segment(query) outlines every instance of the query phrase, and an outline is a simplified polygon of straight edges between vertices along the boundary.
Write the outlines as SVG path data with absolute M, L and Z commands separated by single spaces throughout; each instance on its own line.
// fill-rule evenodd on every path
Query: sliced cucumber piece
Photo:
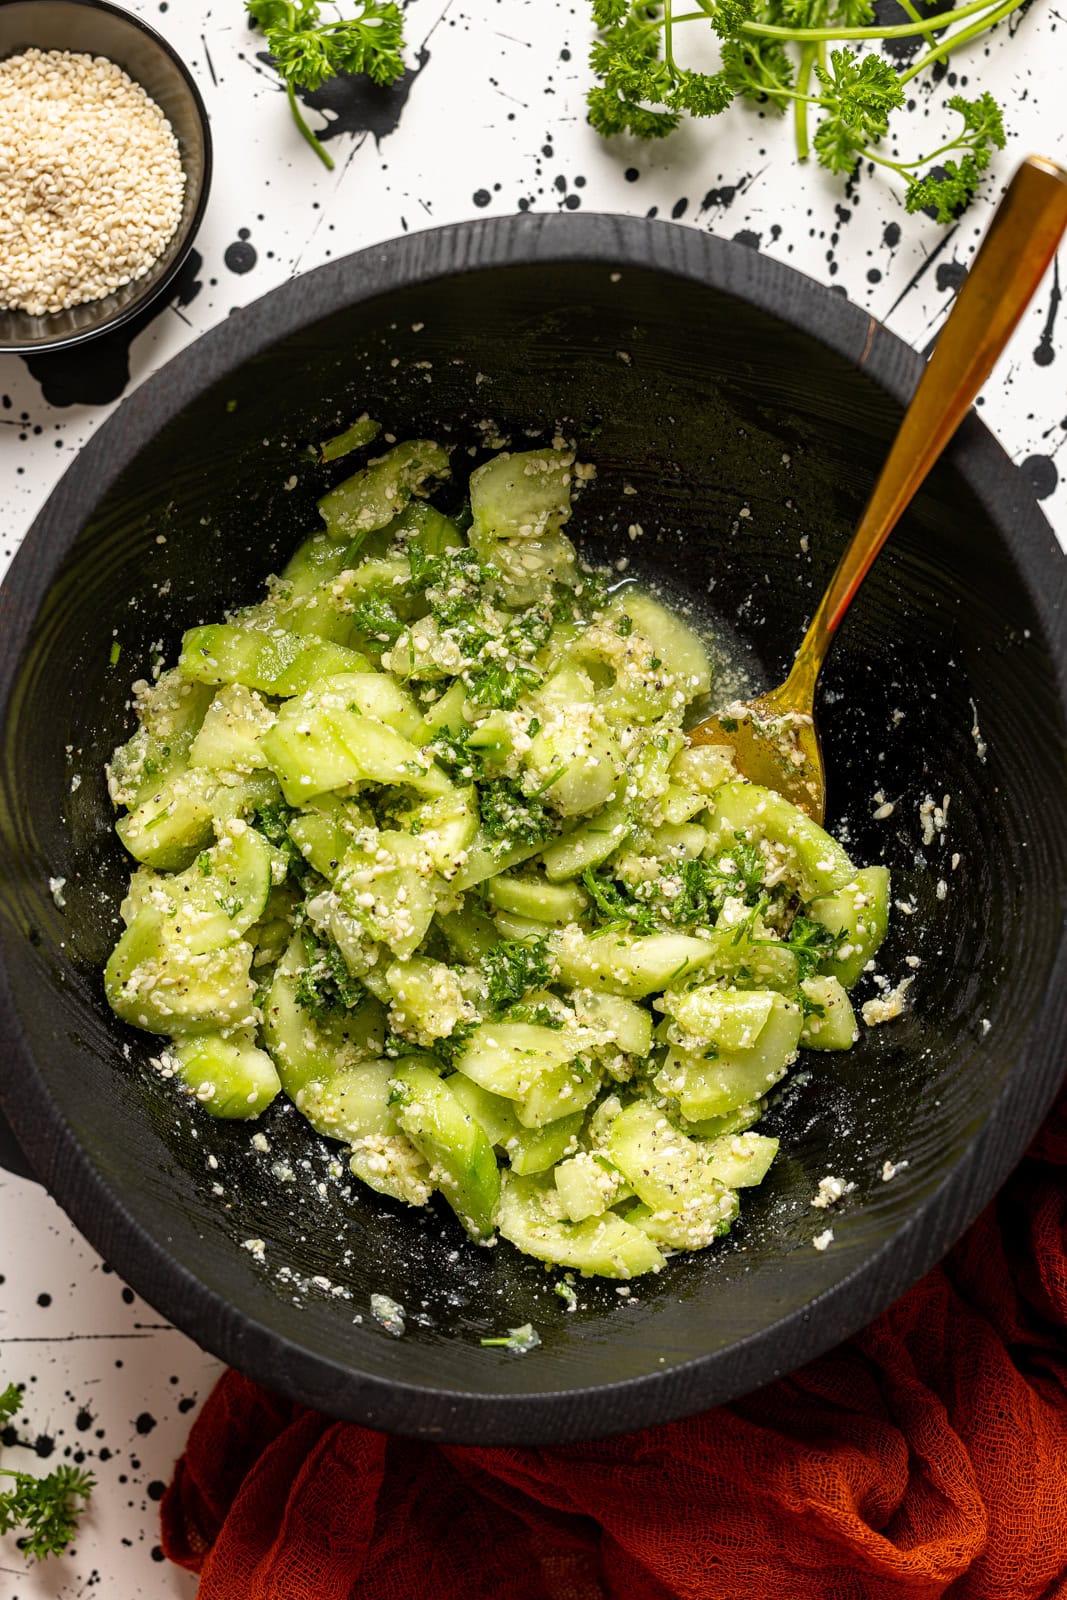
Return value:
M 586 869 L 599 865 L 620 849 L 630 836 L 632 823 L 628 806 L 625 801 L 615 801 L 595 816 L 582 823 L 573 831 L 542 850 L 541 857 L 547 878 L 553 883 L 580 876 Z
M 274 1100 L 281 1089 L 281 1081 L 269 1054 L 256 1048 L 250 1039 L 227 1038 L 217 1032 L 178 1041 L 173 1053 L 179 1065 L 179 1075 L 188 1090 L 217 1118 L 243 1120 L 255 1118 Z
M 450 793 L 452 786 L 434 762 L 393 728 L 364 713 L 349 689 L 350 677 L 342 674 L 287 702 L 280 710 L 275 725 L 263 738 L 262 749 L 290 805 L 298 806 L 324 792 L 366 782 L 408 786 L 426 794 Z
M 109 1006 L 123 1020 L 150 1033 L 178 1036 L 249 1028 L 255 1024 L 254 988 L 249 973 L 254 948 L 243 940 L 219 949 L 194 954 L 183 944 L 167 939 L 165 922 L 147 911 L 133 921 L 120 938 L 105 968 L 104 983 Z
M 580 989 L 572 995 L 576 1017 L 580 1023 L 613 1043 L 623 1053 L 645 1059 L 651 1051 L 653 1020 L 650 1012 L 632 1001 L 613 994 Z
M 519 1175 L 529 1175 L 547 1171 L 557 1162 L 577 1148 L 577 1143 L 585 1118 L 584 1110 L 552 1120 L 540 1127 L 528 1128 L 519 1124 L 502 1142 L 512 1171 Z
M 842 937 L 835 953 L 822 962 L 821 971 L 838 979 L 845 989 L 851 989 L 860 978 L 868 961 L 873 959 L 886 934 L 889 911 L 890 874 L 885 867 L 873 866 L 856 871 L 851 881 L 834 893 L 814 900 L 807 908 L 806 915 Z
M 490 906 L 536 922 L 563 925 L 580 918 L 589 905 L 588 895 L 576 885 L 568 883 L 553 883 L 532 875 L 501 874 L 487 882 L 486 893 Z
M 670 982 L 707 964 L 715 953 L 715 946 L 707 940 L 680 934 L 664 933 L 632 938 L 610 933 L 589 936 L 572 924 L 551 937 L 550 946 L 562 980 L 570 985 L 639 999 L 662 989 Z
M 545 1209 L 547 1200 L 559 1202 L 554 1187 L 549 1192 L 543 1179 L 506 1174 L 502 1183 L 498 1226 L 500 1234 L 526 1253 L 542 1260 L 588 1274 L 626 1280 L 662 1268 L 665 1259 L 648 1235 L 612 1212 L 578 1223 L 571 1223 Z
M 589 1152 L 581 1152 L 557 1163 L 554 1174 L 555 1181 L 567 1218 L 573 1222 L 580 1222 L 609 1210 L 630 1191 L 620 1171 L 605 1157 Z
M 763 1096 L 785 1073 L 797 1054 L 802 1021 L 800 1007 L 776 992 L 770 1014 L 753 1048 L 733 1051 L 722 1050 L 708 1059 L 672 1048 L 662 1069 L 655 1075 L 654 1084 L 662 1094 L 677 1097 L 682 1115 L 692 1123 L 719 1116 Z
M 437 893 L 428 856 L 417 837 L 393 830 L 383 830 L 347 850 L 334 883 L 342 910 L 373 939 L 386 944 L 395 956 L 403 960 L 413 955 L 427 932 L 436 908 Z
M 167 939 L 195 954 L 223 947 L 241 938 L 263 913 L 271 889 L 274 852 L 260 833 L 240 822 L 231 823 L 215 845 L 199 854 L 188 869 L 172 876 L 140 871 L 131 884 L 132 898 L 123 904 L 123 915 L 130 922 L 141 909 L 149 909 L 165 922 Z
M 393 997 L 392 1016 L 398 1031 L 415 1042 L 427 1046 L 440 1039 L 449 1037 L 461 1022 L 468 1020 L 470 1012 L 457 976 L 447 965 L 424 958 L 416 957 L 390 964 L 385 973 L 386 982 Z
M 488 1091 L 461 1072 L 455 1072 L 448 1079 L 450 1088 L 462 1106 L 482 1127 L 490 1143 L 495 1146 L 504 1146 L 510 1141 L 519 1137 L 530 1137 L 527 1130 L 523 1130 L 517 1119 L 514 1102 Z
M 274 1061 L 287 1096 L 300 1104 L 300 1092 L 313 1081 L 328 1083 L 340 1070 L 357 1064 L 370 1047 L 381 1048 L 381 1039 L 375 1036 L 380 1013 L 372 1011 L 361 1019 L 362 1008 L 314 1016 L 300 1003 L 301 979 L 307 972 L 311 961 L 301 934 L 294 937 L 277 970 L 262 1007 L 264 1040 Z
M 241 683 L 247 687 L 284 697 L 298 694 L 324 678 L 349 672 L 358 673 L 370 667 L 366 657 L 337 643 L 299 634 L 276 626 L 268 631 L 235 624 L 213 624 L 192 628 L 184 634 L 178 668 L 187 680 L 211 684 Z
M 531 1092 L 542 1075 L 555 1069 L 569 1067 L 575 1056 L 574 1046 L 565 1030 L 552 1029 L 538 1024 L 515 1022 L 481 1023 L 454 1062 L 457 1069 L 491 1092 L 514 1101 L 523 1101 Z
M 473 521 L 469 540 L 478 551 L 490 539 L 538 539 L 559 529 L 570 517 L 571 484 L 573 455 L 546 448 L 525 452 L 499 454 L 472 473 L 470 480 L 470 499 Z
M 329 537 L 339 542 L 346 542 L 386 526 L 402 511 L 412 496 L 425 493 L 432 481 L 448 478 L 450 469 L 448 452 L 431 441 L 413 440 L 397 445 L 385 455 L 341 483 L 319 501 L 318 508 L 325 522 Z
M 261 748 L 261 739 L 274 723 L 275 715 L 258 692 L 240 684 L 224 685 L 215 695 L 189 751 L 189 766 L 244 772 L 250 772 L 267 764 Z
M 859 1033 L 853 1009 L 846 991 L 837 977 L 817 976 L 802 982 L 800 988 L 805 1001 L 803 1023 L 800 1041 L 801 1047 L 822 1050 L 847 1050 L 856 1042 Z
M 707 693 L 711 685 L 711 669 L 707 651 L 699 635 L 679 615 L 640 590 L 629 586 L 624 590 L 612 596 L 608 610 L 614 619 L 624 615 L 631 620 L 634 630 L 649 639 L 667 670 L 684 690 L 688 699 Z
M 495 1155 L 484 1130 L 454 1095 L 448 1083 L 427 1066 L 407 1058 L 398 1064 L 393 1079 L 399 1124 L 428 1163 L 441 1191 L 466 1227 L 476 1238 L 491 1235 L 495 1224 L 500 1192 L 500 1177 Z
M 718 1138 L 702 1146 L 708 1171 L 729 1189 L 756 1186 L 762 1182 L 779 1149 L 779 1139 L 752 1132 L 743 1132 Z
M 525 1095 L 519 1100 L 517 1110 L 520 1122 L 527 1128 L 542 1128 L 547 1124 L 584 1110 L 597 1097 L 601 1082 L 600 1072 L 579 1058 L 547 1066 L 541 1071 Z
M 769 990 L 730 992 L 708 986 L 702 986 L 678 993 L 665 993 L 657 1004 L 676 1025 L 667 1029 L 667 1037 L 683 1049 L 715 1047 L 719 1051 L 738 1051 L 754 1047 L 774 1008 L 777 993 Z
M 856 869 L 840 844 L 803 812 L 775 791 L 744 782 L 722 784 L 712 796 L 713 806 L 709 855 L 716 856 L 728 849 L 738 836 L 753 842 L 765 840 L 780 852 L 787 869 L 799 888 L 802 900 L 829 894 L 855 879 Z

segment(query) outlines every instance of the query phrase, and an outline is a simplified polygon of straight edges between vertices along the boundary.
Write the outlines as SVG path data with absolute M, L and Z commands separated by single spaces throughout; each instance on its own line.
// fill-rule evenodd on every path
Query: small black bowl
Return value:
M 60 312 L 38 315 L 0 308 L 0 353 L 38 353 L 73 346 L 128 322 L 165 294 L 185 262 L 201 222 L 209 194 L 212 165 L 212 146 L 207 110 L 190 72 L 166 40 L 139 18 L 101 0 L 0 0 L 0 59 L 33 48 L 106 56 L 140 84 L 166 115 L 177 139 L 186 180 L 181 221 L 162 255 L 145 275 L 104 297 Z
M 33 526 L 0 590 L 0 1103 L 40 1177 L 89 1239 L 146 1300 L 204 1346 L 271 1387 L 327 1412 L 400 1432 L 486 1445 L 581 1439 L 665 1421 L 729 1399 L 792 1369 L 861 1327 L 920 1277 L 995 1193 L 1036 1129 L 1063 1073 L 1067 1016 L 1067 564 L 1020 472 L 972 414 L 900 523 L 842 625 L 821 689 L 831 826 L 845 828 L 854 857 L 891 866 L 897 909 L 879 966 L 914 979 L 904 1015 L 841 1055 L 806 1059 L 764 1126 L 783 1140 L 767 1182 L 748 1193 L 732 1237 L 617 1296 L 614 1284 L 584 1281 L 569 1312 L 539 1264 L 508 1247 L 476 1248 L 445 1212 L 404 1208 L 331 1176 L 328 1150 L 279 1102 L 257 1124 L 271 1151 L 257 1158 L 248 1125 L 222 1124 L 187 1102 L 149 1065 L 159 1043 L 122 1026 L 106 1007 L 101 979 L 128 874 L 101 770 L 113 746 L 131 731 L 129 682 L 175 656 L 183 629 L 247 600 L 317 521 L 316 499 L 330 477 L 309 448 L 366 408 L 395 436 L 442 438 L 460 469 L 490 424 L 516 439 L 561 428 L 597 468 L 572 524 L 588 552 L 716 610 L 756 658 L 763 683 L 778 682 L 872 484 L 922 369 L 922 359 L 859 308 L 759 252 L 666 223 L 582 214 L 486 220 L 406 237 L 327 264 L 227 319 L 147 381 L 78 455 Z M 521 1358 L 478 1341 L 530 1321 L 542 1344 Z M 376 1290 L 408 1308 L 407 1333 L 392 1339 L 368 1312 Z M 810 1202 L 827 1173 L 857 1186 L 830 1218 Z M 924 844 L 920 805 L 949 794 L 947 833 Z M 835 1239 L 822 1253 L 812 1243 L 831 1221 Z

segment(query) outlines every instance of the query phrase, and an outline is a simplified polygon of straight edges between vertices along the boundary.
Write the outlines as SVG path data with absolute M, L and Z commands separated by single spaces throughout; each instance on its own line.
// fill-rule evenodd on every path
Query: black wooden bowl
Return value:
M 0 59 L 31 47 L 106 56 L 140 84 L 166 115 L 174 131 L 186 180 L 181 219 L 163 253 L 143 276 L 104 297 L 55 313 L 36 315 L 0 306 L 0 352 L 35 354 L 71 347 L 128 323 L 165 295 L 189 255 L 206 207 L 211 182 L 212 146 L 208 115 L 194 78 L 168 42 L 137 16 L 103 0 L 0 0 Z
M 505 432 L 564 427 L 599 471 L 579 510 L 587 547 L 713 603 L 775 680 L 862 504 L 920 370 L 920 358 L 849 302 L 755 252 L 665 224 L 589 216 L 495 220 L 405 238 L 323 267 L 228 319 L 145 384 L 80 454 L 41 513 L 0 592 L 0 890 L 2 1103 L 37 1172 L 90 1240 L 151 1304 L 209 1349 L 264 1382 L 327 1412 L 405 1433 L 484 1443 L 578 1439 L 660 1422 L 730 1398 L 791 1369 L 860 1327 L 926 1271 L 997 1189 L 1041 1119 L 1062 1072 L 1067 999 L 1067 771 L 1064 559 L 1020 475 L 972 417 L 887 548 L 841 632 L 823 692 L 832 824 L 845 824 L 856 859 L 889 862 L 899 903 L 881 966 L 915 978 L 906 1015 L 842 1057 L 810 1058 L 771 1116 L 783 1153 L 728 1241 L 618 1295 L 613 1284 L 581 1283 L 579 1310 L 567 1312 L 540 1266 L 505 1247 L 477 1249 L 442 1212 L 409 1212 L 329 1177 L 329 1150 L 312 1140 L 311 1172 L 280 1182 L 270 1166 L 309 1147 L 302 1123 L 276 1108 L 261 1123 L 272 1153 L 254 1152 L 251 1127 L 214 1124 L 148 1068 L 153 1042 L 120 1026 L 105 1008 L 100 977 L 127 868 L 115 836 L 100 769 L 130 725 L 128 686 L 191 625 L 246 597 L 311 526 L 325 477 L 306 449 L 367 407 L 391 432 L 480 444 L 486 419 Z M 829 1220 L 809 1202 L 827 1172 L 856 1183 L 823 1254 L 811 1242 Z M 478 1339 L 531 1320 L 543 1343 L 525 1357 L 481 1348 Z M 392 1339 L 367 1314 L 371 1292 L 383 1290 L 408 1308 L 408 1332 Z M 947 836 L 923 846 L 919 806 L 950 794 Z M 889 820 L 873 820 L 878 790 L 897 803 Z M 345 1285 L 345 1298 L 308 1283 L 316 1274 Z M 54 877 L 66 879 L 62 911 L 48 892 Z M 263 1240 L 262 1264 L 241 1242 Z M 882 1166 L 908 1162 L 888 1183 Z

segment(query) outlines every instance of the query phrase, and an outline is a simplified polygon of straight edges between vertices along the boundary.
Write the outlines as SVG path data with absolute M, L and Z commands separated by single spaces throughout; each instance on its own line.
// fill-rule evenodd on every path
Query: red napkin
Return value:
M 860 1335 L 782 1382 L 696 1418 L 603 1442 L 542 1449 L 481 1449 L 410 1442 L 328 1419 L 267 1393 L 232 1371 L 223 1377 L 199 1416 L 162 1505 L 164 1548 L 171 1559 L 202 1574 L 199 1600 L 705 1600 L 1067 1600 L 1067 1092 L 1016 1173 L 946 1261 Z

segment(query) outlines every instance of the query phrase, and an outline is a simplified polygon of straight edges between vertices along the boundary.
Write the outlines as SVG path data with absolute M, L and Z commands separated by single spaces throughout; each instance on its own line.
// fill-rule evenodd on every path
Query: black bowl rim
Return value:
M 171 264 L 160 278 L 118 312 L 96 326 L 53 339 L 0 342 L 0 354 L 37 355 L 69 349 L 124 326 L 166 294 L 187 260 L 201 226 L 211 190 L 213 170 L 213 143 L 208 112 L 198 86 L 188 66 L 168 40 L 139 16 L 105 0 L 64 0 L 65 3 L 111 14 L 143 34 L 174 63 L 188 88 L 201 127 L 203 142 L 203 168 L 198 199 Z
M 3 964 L 0 973 L 0 1101 L 36 1172 L 90 1242 L 147 1301 L 207 1350 L 300 1403 L 394 1433 L 482 1445 L 540 1444 L 603 1436 L 670 1421 L 737 1397 L 799 1367 L 867 1324 L 939 1260 L 997 1190 L 1023 1153 L 1055 1095 L 1063 1072 L 1062 1038 L 1067 1024 L 1067 921 L 1039 1013 L 1019 1061 L 981 1127 L 947 1176 L 879 1250 L 804 1308 L 726 1348 L 662 1371 L 612 1384 L 534 1394 L 468 1393 L 387 1380 L 329 1360 L 242 1314 L 170 1257 L 90 1162 L 35 1066 L 18 1021 Z M 860 368 L 902 405 L 923 371 L 922 357 L 862 309 L 795 270 L 752 249 L 667 222 L 587 213 L 481 219 L 397 238 L 327 264 L 275 289 L 202 336 L 146 381 L 85 446 L 38 515 L 5 580 L 14 624 L 0 641 L 0 706 L 6 711 L 20 659 L 52 578 L 84 522 L 84 506 L 94 506 L 147 441 L 185 405 L 263 349 L 350 304 L 461 272 L 542 262 L 587 261 L 615 270 L 652 269 L 706 283 L 816 337 Z M 1060 702 L 1067 708 L 1067 563 L 1025 480 L 973 412 L 946 452 L 1001 531 L 1048 637 Z

